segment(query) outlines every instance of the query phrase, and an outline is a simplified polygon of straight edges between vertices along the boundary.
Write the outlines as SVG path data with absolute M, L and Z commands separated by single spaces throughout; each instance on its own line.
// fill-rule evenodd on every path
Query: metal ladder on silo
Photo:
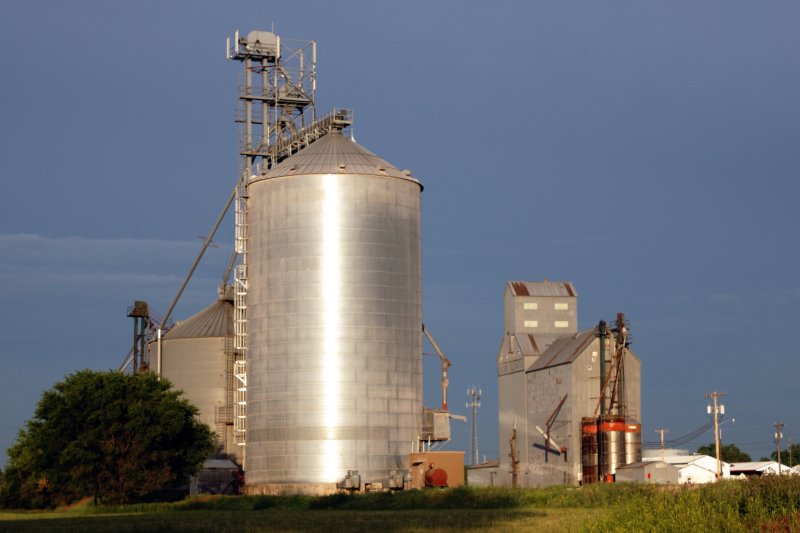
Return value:
M 235 360 L 233 364 L 234 386 L 233 416 L 234 426 L 234 442 L 243 447 L 246 443 L 246 415 L 247 393 L 246 357 L 247 353 L 247 205 L 247 176 L 244 176 L 237 188 L 235 210 L 235 242 L 236 250 L 241 259 L 240 264 L 236 266 L 234 277 L 234 345 Z

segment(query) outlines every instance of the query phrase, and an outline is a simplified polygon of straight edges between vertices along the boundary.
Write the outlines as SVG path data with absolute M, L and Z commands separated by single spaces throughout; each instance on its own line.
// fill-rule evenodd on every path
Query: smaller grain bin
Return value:
M 599 418 L 598 430 L 599 450 L 601 461 L 601 474 L 606 481 L 612 481 L 617 467 L 625 464 L 626 453 L 625 442 L 625 437 L 626 421 L 624 417 L 616 415 L 606 415 Z
M 581 430 L 582 484 L 590 484 L 599 482 L 599 462 L 597 432 L 597 418 L 591 417 L 583 417 L 581 424 Z
M 641 424 L 631 421 L 627 421 L 625 428 L 625 465 L 640 462 L 642 459 L 642 451 Z
M 165 334 L 160 341 L 152 341 L 150 345 L 152 368 L 173 384 L 173 388 L 184 392 L 185 398 L 198 408 L 200 421 L 208 425 L 216 435 L 218 452 L 233 455 L 241 462 L 241 448 L 233 443 L 233 415 L 232 411 L 233 365 L 233 309 L 232 290 L 222 290 L 217 300 L 197 314 L 179 323 Z

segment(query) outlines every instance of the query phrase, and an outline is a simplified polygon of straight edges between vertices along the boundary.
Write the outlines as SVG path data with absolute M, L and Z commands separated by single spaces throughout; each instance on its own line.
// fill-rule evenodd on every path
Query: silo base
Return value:
M 244 495 L 303 495 L 320 496 L 333 494 L 339 491 L 335 483 L 302 483 L 288 484 L 262 484 L 252 485 L 246 484 L 243 488 Z

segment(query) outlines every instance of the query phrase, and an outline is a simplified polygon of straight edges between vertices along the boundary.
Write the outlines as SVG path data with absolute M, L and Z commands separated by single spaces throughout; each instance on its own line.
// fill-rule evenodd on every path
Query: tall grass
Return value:
M 454 516 L 470 516 L 459 529 L 492 530 L 503 524 L 506 529 L 534 526 L 551 515 L 570 517 L 570 527 L 579 527 L 588 531 L 771 531 L 800 531 L 800 478 L 771 476 L 757 479 L 723 481 L 715 484 L 687 487 L 623 484 L 522 489 L 463 487 L 443 490 L 416 490 L 359 495 L 339 494 L 321 497 L 303 496 L 201 496 L 174 503 L 154 503 L 120 506 L 88 506 L 59 515 L 65 522 L 52 525 L 77 526 L 76 515 L 102 514 L 115 519 L 140 525 L 146 520 L 162 520 L 166 524 L 196 524 L 201 516 L 210 521 L 207 530 L 212 530 L 226 520 L 241 526 L 266 520 L 286 525 L 295 520 L 312 523 L 359 521 L 398 531 L 417 520 L 453 525 Z M 5 525 L 16 527 L 20 524 L 0 521 L 0 532 Z
M 793 477 L 767 476 L 745 480 L 727 480 L 707 485 L 657 490 L 632 494 L 616 506 L 606 519 L 590 528 L 600 531 L 720 531 L 733 532 L 759 530 L 800 531 L 800 480 Z

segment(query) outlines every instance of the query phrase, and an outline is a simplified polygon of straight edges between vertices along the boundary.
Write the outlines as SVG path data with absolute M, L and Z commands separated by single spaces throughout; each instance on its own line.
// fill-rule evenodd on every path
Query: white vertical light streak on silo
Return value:
M 333 482 L 338 480 L 340 456 L 339 444 L 336 429 L 339 424 L 339 351 L 341 266 L 340 233 L 340 208 L 337 175 L 324 175 L 323 180 L 324 195 L 323 214 L 323 249 L 322 282 L 324 318 L 323 373 L 322 377 L 324 396 L 324 421 L 326 432 L 326 440 L 324 446 L 324 469 L 326 481 Z

